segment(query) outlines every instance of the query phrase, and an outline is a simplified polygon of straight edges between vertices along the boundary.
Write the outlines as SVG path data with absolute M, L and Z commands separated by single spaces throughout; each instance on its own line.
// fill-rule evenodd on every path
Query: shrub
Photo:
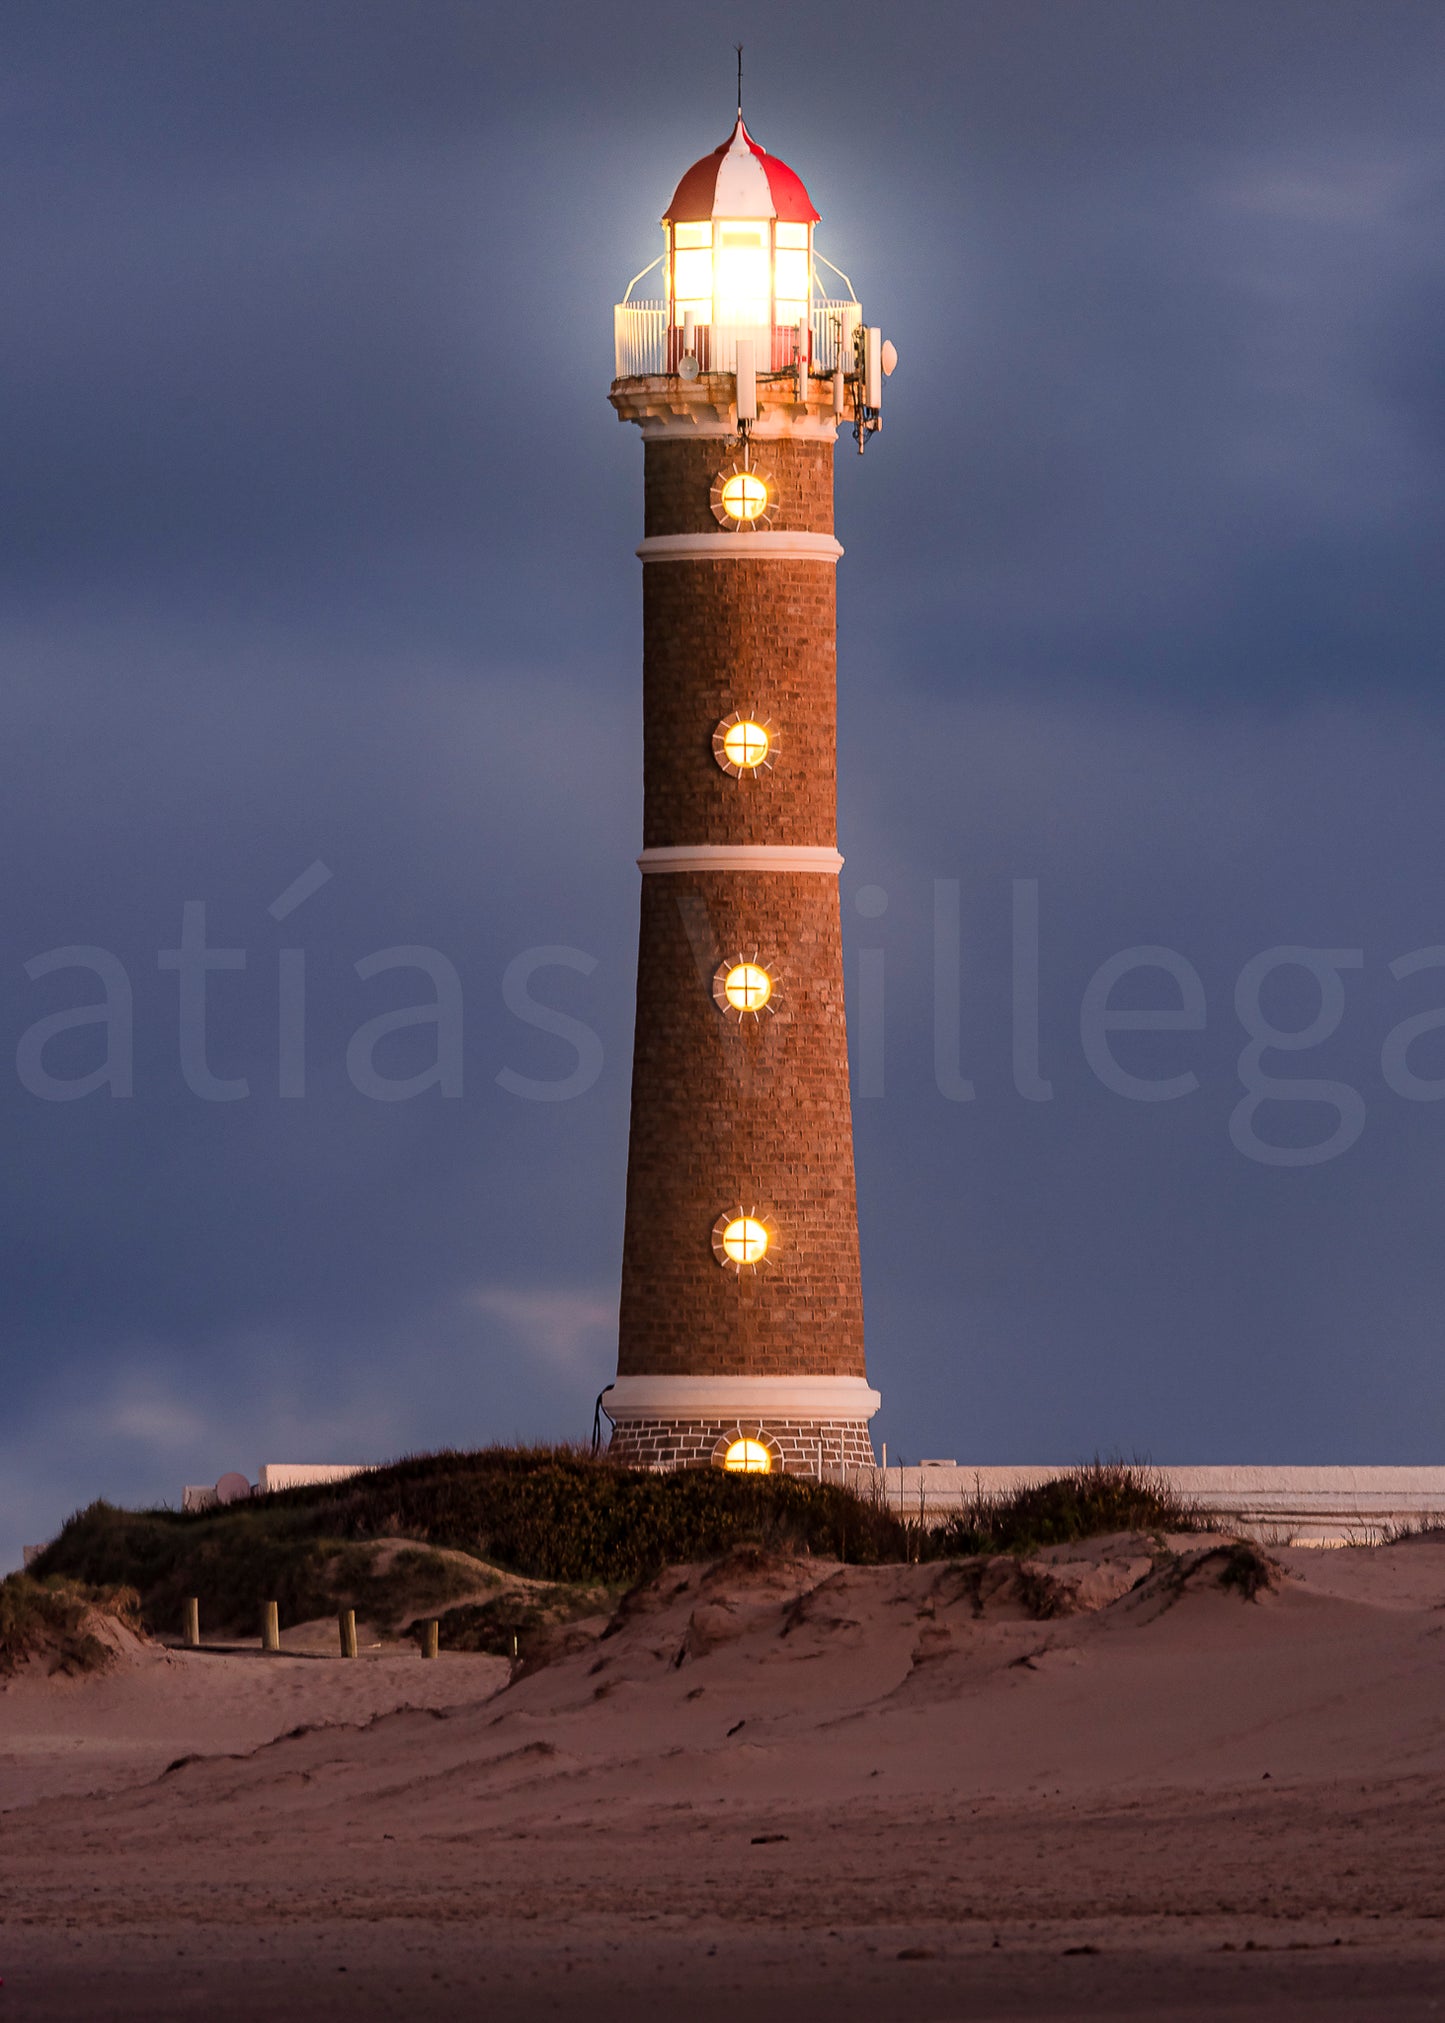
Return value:
M 367 1608 L 367 1579 L 349 1548 L 378 1539 L 406 1539 L 420 1546 L 446 1547 L 535 1580 L 616 1586 L 630 1584 L 668 1563 L 714 1557 L 740 1541 L 871 1561 L 902 1558 L 904 1529 L 887 1511 L 840 1488 L 786 1475 L 748 1477 L 712 1470 L 659 1473 L 627 1469 L 565 1449 L 496 1448 L 415 1457 L 344 1481 L 295 1489 L 197 1513 L 129 1512 L 99 1502 L 76 1514 L 35 1563 L 35 1571 L 101 1581 L 129 1580 L 140 1592 L 146 1620 L 157 1628 L 178 1629 L 183 1598 L 199 1594 L 208 1628 L 253 1634 L 261 1601 L 276 1599 L 283 1624 L 314 1618 L 344 1604 Z M 412 1580 L 408 1605 L 419 1608 L 446 1601 L 448 1593 L 413 1579 L 426 1568 L 398 1564 L 389 1577 L 393 1604 L 402 1575 Z
M 146 1623 L 157 1629 L 178 1630 L 185 1596 L 200 1595 L 207 1632 L 255 1634 L 261 1602 L 275 1599 L 284 1625 L 312 1619 L 348 1605 L 386 1625 L 409 1613 L 438 1613 L 468 1585 L 469 1571 L 425 1548 L 447 1548 L 471 1556 L 481 1586 L 491 1567 L 550 1584 L 629 1586 L 667 1564 L 715 1558 L 742 1543 L 869 1563 L 1029 1550 L 1111 1531 L 1189 1529 L 1197 1519 L 1156 1477 L 1137 1467 L 1095 1463 L 999 1500 L 981 1499 L 934 1531 L 901 1521 L 880 1500 L 793 1475 L 745 1476 L 709 1469 L 657 1473 L 625 1468 L 569 1448 L 496 1447 L 416 1456 L 342 1481 L 297 1488 L 196 1513 L 123 1510 L 99 1501 L 72 1517 L 32 1570 L 100 1584 L 127 1583 L 139 1591 Z M 366 1546 L 403 1539 L 415 1549 L 379 1573 Z M 474 1634 L 510 1637 L 511 1626 L 482 1604 Z
M 1176 1532 L 1197 1529 L 1201 1519 L 1195 1509 L 1176 1494 L 1156 1472 L 1133 1464 L 1096 1462 L 1000 1497 L 976 1496 L 967 1508 L 927 1534 L 922 1542 L 925 1557 L 951 1557 L 975 1553 L 1024 1552 L 1116 1532 Z

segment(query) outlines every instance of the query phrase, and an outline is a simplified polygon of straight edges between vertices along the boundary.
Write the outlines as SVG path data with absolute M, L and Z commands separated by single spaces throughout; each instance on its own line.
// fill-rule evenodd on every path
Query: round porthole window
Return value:
M 756 1208 L 740 1208 L 723 1212 L 718 1218 L 712 1231 L 712 1244 L 715 1257 L 720 1265 L 739 1274 L 745 1271 L 756 1271 L 765 1263 L 774 1244 L 775 1230 L 770 1218 Z
M 710 496 L 711 508 L 720 525 L 729 531 L 761 530 L 769 525 L 778 505 L 778 490 L 770 474 L 748 467 L 735 464 L 716 474 Z
M 755 710 L 734 711 L 718 723 L 713 732 L 712 743 L 715 760 L 722 769 L 734 778 L 755 777 L 772 766 L 777 755 L 778 735 L 770 720 Z
M 713 975 L 713 997 L 720 1011 L 740 1022 L 748 1017 L 757 1018 L 776 1009 L 779 980 L 777 974 L 759 960 L 755 949 L 751 954 L 740 953 L 723 961 Z

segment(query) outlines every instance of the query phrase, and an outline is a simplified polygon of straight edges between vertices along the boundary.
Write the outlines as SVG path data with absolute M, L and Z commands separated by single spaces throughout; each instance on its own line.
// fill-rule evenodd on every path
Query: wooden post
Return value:
M 358 1656 L 355 1610 L 348 1608 L 344 1608 L 338 1611 L 338 1618 L 340 1645 L 340 1655 L 347 1659 L 354 1659 Z
M 274 1601 L 267 1601 L 263 1607 L 262 1630 L 262 1648 L 264 1652 L 278 1653 L 280 1649 L 279 1620 L 278 1604 Z
M 427 1619 L 422 1626 L 423 1634 L 421 1648 L 421 1654 L 424 1659 L 434 1659 L 438 1656 L 439 1646 L 439 1619 Z
M 190 1597 L 184 1601 L 184 1624 L 183 1635 L 185 1644 L 192 1647 L 199 1646 L 200 1641 L 199 1620 L 199 1603 L 197 1597 Z

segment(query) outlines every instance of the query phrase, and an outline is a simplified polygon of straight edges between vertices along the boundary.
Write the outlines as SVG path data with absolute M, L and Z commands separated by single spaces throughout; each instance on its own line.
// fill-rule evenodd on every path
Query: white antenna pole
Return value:
M 757 400 L 754 341 L 750 339 L 738 339 L 736 343 L 736 403 L 738 424 L 752 423 L 757 417 Z
M 869 325 L 865 330 L 864 371 L 864 403 L 870 408 L 877 410 L 881 404 L 881 328 Z

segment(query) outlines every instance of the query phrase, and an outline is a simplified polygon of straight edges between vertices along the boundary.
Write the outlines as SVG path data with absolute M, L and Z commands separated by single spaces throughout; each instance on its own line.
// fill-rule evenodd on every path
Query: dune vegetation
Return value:
M 26 1574 L 14 1574 L 0 1581 L 0 1680 L 32 1667 L 49 1674 L 74 1675 L 102 1670 L 112 1662 L 119 1640 L 140 1634 L 139 1597 L 130 1587 L 100 1588 L 58 1576 L 38 1580 Z
M 186 1596 L 201 1596 L 207 1633 L 254 1634 L 261 1600 L 277 1600 L 283 1627 L 349 1607 L 390 1631 L 421 1615 L 457 1614 L 452 1629 L 472 1648 L 505 1649 L 522 1623 L 565 1620 L 668 1565 L 713 1558 L 746 1541 L 780 1551 L 871 1563 L 1019 1551 L 1112 1531 L 1177 1532 L 1198 1521 L 1148 1470 L 1097 1463 L 1000 1502 L 981 1499 L 940 1528 L 928 1529 L 895 1515 L 879 1498 L 795 1476 L 748 1477 L 707 1470 L 659 1473 L 621 1468 L 573 1449 L 496 1447 L 415 1456 L 340 1482 L 295 1489 L 194 1513 L 164 1509 L 129 1511 L 98 1501 L 73 1516 L 32 1567 L 35 1575 L 134 1588 L 145 1624 L 163 1633 L 177 1630 Z

